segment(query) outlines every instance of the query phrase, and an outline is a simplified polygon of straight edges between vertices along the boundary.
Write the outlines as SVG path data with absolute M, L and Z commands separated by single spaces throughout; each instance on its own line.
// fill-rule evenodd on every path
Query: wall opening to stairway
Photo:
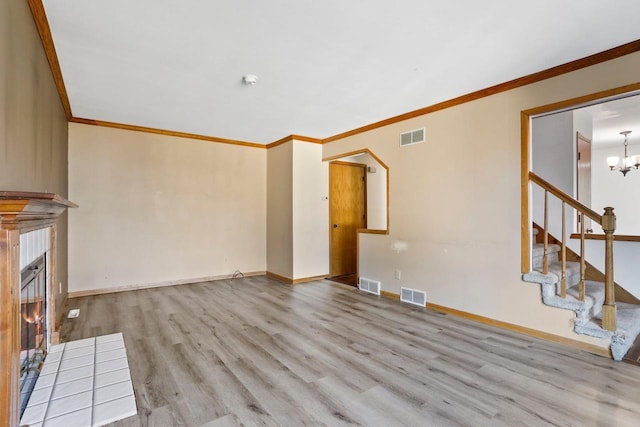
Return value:
M 616 235 L 640 235 L 640 206 L 637 202 L 640 197 L 640 172 L 633 169 L 625 175 L 616 170 L 612 171 L 607 164 L 607 158 L 611 156 L 623 156 L 623 139 L 619 132 L 626 130 L 631 130 L 629 137 L 629 155 L 640 154 L 640 95 L 634 95 L 562 111 L 556 111 L 531 118 L 532 150 L 532 171 L 595 211 L 601 213 L 607 205 L 615 207 L 617 219 Z M 588 233 L 603 234 L 602 228 L 595 224 L 589 223 L 586 228 Z M 571 231 L 577 232 L 578 222 L 574 217 L 567 220 Z M 541 192 L 536 193 L 534 188 L 533 198 L 542 198 Z M 536 216 L 534 209 L 534 221 L 540 220 L 541 215 Z M 539 199 L 533 206 L 542 206 Z
M 522 273 L 530 272 L 531 262 L 531 242 L 532 224 L 534 220 L 534 207 L 540 204 L 532 190 L 529 180 L 529 172 L 535 172 L 570 195 L 576 195 L 576 177 L 575 168 L 577 155 L 575 147 L 575 139 L 576 127 L 584 128 L 589 122 L 593 125 L 595 110 L 588 114 L 583 110 L 574 116 L 573 112 L 579 109 L 601 105 L 611 101 L 635 97 L 640 94 L 640 83 L 634 85 L 617 88 L 523 111 L 521 123 L 522 131 L 521 145 L 522 159 L 521 167 L 522 237 Z M 560 128 L 571 129 L 564 137 L 568 139 L 566 144 L 562 144 L 558 139 L 548 138 L 538 147 L 534 146 L 534 120 L 546 121 L 547 128 L 545 132 Z M 575 230 L 575 219 L 571 219 L 571 230 Z M 606 167 L 606 165 L 594 164 L 591 168 Z M 640 135 L 640 120 L 637 124 Z M 581 133 L 593 134 L 593 131 Z M 599 118 L 607 114 L 603 113 Z

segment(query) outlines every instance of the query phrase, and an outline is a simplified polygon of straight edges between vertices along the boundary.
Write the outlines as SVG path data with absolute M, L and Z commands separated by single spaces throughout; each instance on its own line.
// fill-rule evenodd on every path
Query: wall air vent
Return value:
M 424 307 L 426 306 L 426 294 L 425 292 L 413 289 L 402 287 L 401 290 L 401 301 L 407 303 Z
M 424 142 L 425 140 L 425 128 L 420 128 L 422 129 L 418 129 L 406 132 L 400 134 L 400 147 L 404 147 Z
M 380 290 L 381 284 L 379 281 L 375 281 L 370 279 L 362 278 L 363 277 L 359 278 L 359 284 L 358 288 L 362 291 L 370 293 L 377 295 L 380 295 Z

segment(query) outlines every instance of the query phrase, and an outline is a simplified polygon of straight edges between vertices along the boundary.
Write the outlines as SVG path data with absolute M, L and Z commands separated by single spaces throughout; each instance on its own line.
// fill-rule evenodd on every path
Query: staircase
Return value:
M 533 243 L 533 266 L 532 271 L 523 275 L 524 281 L 540 284 L 543 304 L 573 311 L 577 314 L 574 323 L 574 331 L 580 334 L 609 339 L 611 351 L 614 360 L 621 360 L 633 344 L 635 339 L 640 333 L 640 306 L 621 302 L 616 303 L 617 326 L 615 331 L 610 331 L 602 327 L 602 309 L 605 298 L 604 283 L 586 280 L 584 300 L 580 300 L 579 287 L 581 278 L 580 263 L 567 261 L 565 269 L 566 289 L 566 297 L 561 297 L 561 289 L 562 267 L 559 255 L 561 248 L 558 244 L 549 244 L 547 248 L 548 264 L 547 274 L 542 274 L 543 268 L 544 245 L 539 243 Z M 536 229 L 533 234 L 538 234 Z

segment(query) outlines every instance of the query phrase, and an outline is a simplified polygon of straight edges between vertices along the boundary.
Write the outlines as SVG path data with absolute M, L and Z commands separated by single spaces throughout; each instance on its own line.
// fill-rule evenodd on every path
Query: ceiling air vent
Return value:
M 421 143 L 425 141 L 425 128 L 420 128 L 422 129 L 418 129 L 406 132 L 400 134 L 400 146 L 403 147 L 416 144 Z

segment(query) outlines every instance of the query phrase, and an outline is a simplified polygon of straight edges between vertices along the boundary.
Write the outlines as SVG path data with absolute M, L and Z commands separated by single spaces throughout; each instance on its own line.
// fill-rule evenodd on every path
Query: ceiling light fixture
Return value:
M 628 156 L 627 150 L 628 144 L 628 136 L 632 131 L 627 130 L 619 133 L 624 136 L 624 157 L 622 163 L 620 167 L 618 167 L 619 157 L 615 156 L 609 157 L 607 159 L 607 163 L 611 171 L 615 170 L 619 170 L 624 176 L 634 167 L 638 169 L 640 165 L 640 155 Z
M 254 85 L 257 83 L 258 79 L 259 78 L 255 75 L 251 74 L 246 74 L 248 75 L 244 75 L 242 80 L 244 84 L 253 86 Z

